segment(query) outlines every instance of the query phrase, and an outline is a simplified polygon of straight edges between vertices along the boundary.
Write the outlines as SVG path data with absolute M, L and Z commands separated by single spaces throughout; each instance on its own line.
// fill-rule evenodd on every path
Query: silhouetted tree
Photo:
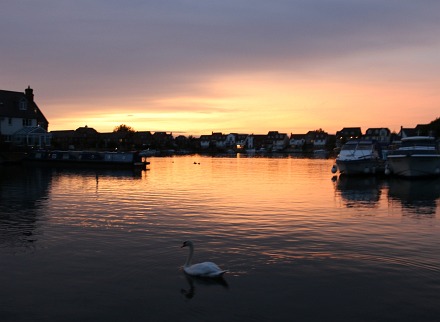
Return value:
M 435 135 L 433 136 L 438 137 L 440 136 L 440 118 L 436 118 L 435 120 L 428 124 L 428 126 L 431 132 L 432 132 L 431 135 Z
M 117 142 L 118 140 L 117 148 L 120 149 L 129 149 L 133 148 L 134 144 L 133 140 L 135 132 L 135 130 L 129 126 L 125 125 L 126 124 L 122 124 L 114 128 L 116 129 L 114 129 L 113 133 L 117 134 Z
M 131 127 L 124 124 L 122 124 L 114 128 L 113 132 L 134 133 L 135 133 L 135 130 Z

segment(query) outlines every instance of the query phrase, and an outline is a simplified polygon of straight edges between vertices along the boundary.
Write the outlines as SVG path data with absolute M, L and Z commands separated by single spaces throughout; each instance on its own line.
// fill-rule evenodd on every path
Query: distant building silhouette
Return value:
M 346 142 L 351 139 L 361 138 L 362 134 L 361 129 L 360 127 L 344 127 L 343 129 L 337 132 L 336 133 L 336 144 L 339 148 L 340 147 Z

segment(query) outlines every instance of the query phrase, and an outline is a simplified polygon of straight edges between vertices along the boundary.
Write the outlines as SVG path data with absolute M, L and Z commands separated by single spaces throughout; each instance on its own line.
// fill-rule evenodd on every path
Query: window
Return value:
M 26 99 L 21 99 L 19 103 L 19 109 L 22 110 L 26 110 L 27 108 L 27 103 Z
M 22 123 L 24 127 L 25 126 L 32 126 L 32 119 L 23 119 Z

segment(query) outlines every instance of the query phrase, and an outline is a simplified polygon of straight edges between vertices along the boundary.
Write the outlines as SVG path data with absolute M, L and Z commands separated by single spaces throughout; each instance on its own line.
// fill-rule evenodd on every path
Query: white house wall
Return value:
M 0 122 L 0 133 L 3 135 L 12 135 L 23 128 L 23 119 L 21 118 L 16 118 L 2 117 Z M 28 126 L 37 126 L 37 120 L 33 118 Z

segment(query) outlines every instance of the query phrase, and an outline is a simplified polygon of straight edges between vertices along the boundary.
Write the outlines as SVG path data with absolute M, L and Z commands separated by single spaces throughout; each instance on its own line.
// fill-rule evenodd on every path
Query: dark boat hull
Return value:
M 149 162 L 147 162 L 145 157 L 139 156 L 137 152 L 108 152 L 86 151 L 35 151 L 30 153 L 29 153 L 25 160 L 25 163 L 51 166 L 64 167 L 77 167 L 122 168 L 138 168 L 145 169 Z

